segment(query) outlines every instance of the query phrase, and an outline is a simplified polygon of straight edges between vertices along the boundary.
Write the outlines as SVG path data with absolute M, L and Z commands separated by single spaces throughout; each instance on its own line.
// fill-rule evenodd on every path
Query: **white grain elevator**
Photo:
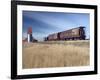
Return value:
M 29 27 L 27 33 L 27 41 L 28 43 L 33 41 L 32 32 L 32 27 Z

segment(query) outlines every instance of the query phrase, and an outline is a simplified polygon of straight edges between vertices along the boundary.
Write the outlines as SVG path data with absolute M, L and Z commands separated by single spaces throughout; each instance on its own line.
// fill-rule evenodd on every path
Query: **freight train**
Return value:
M 86 37 L 85 32 L 85 27 L 84 26 L 80 26 L 80 27 L 75 28 L 64 31 L 52 34 L 51 34 L 44 38 L 46 39 L 43 40 L 47 41 L 51 41 L 62 40 L 85 40 Z

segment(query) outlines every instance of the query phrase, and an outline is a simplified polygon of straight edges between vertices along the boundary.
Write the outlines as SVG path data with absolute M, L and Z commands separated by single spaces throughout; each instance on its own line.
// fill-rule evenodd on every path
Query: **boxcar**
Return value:
M 55 34 L 52 34 L 48 36 L 48 40 L 58 40 L 58 33 L 53 33 Z
M 60 40 L 69 40 L 72 39 L 70 40 L 81 39 L 79 40 L 83 39 L 84 41 L 85 37 L 85 32 L 84 28 L 86 27 L 79 27 L 77 28 L 76 28 L 68 30 L 61 32 L 60 33 Z

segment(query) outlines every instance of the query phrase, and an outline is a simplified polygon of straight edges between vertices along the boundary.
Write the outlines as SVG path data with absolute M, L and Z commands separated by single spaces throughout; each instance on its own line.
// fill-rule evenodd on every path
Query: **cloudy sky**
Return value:
M 41 11 L 43 12 L 35 11 L 23 11 L 23 38 L 26 38 L 27 36 L 27 31 L 28 27 L 32 27 L 33 35 L 34 38 L 40 41 L 42 41 L 44 38 L 45 37 L 49 35 L 50 34 L 66 30 L 73 28 L 75 28 L 81 26 L 85 26 L 86 28 L 86 38 L 89 38 L 90 28 L 90 22 L 89 18 L 90 20 L 89 16 L 90 18 L 89 14 L 85 13 L 72 13 L 56 12 L 45 12 Z

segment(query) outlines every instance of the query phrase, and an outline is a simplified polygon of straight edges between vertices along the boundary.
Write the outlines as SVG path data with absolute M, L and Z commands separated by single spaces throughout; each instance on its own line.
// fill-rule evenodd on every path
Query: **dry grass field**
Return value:
M 23 43 L 23 47 L 22 60 L 22 64 L 24 65 L 22 65 L 24 69 L 33 68 L 40 68 L 55 67 L 63 67 L 78 66 L 82 66 L 89 65 L 90 62 L 89 59 L 90 61 L 89 56 L 90 56 L 89 53 L 89 40 L 83 40 L 79 41 L 79 40 L 77 41 L 50 41 L 46 42 L 30 43 Z

